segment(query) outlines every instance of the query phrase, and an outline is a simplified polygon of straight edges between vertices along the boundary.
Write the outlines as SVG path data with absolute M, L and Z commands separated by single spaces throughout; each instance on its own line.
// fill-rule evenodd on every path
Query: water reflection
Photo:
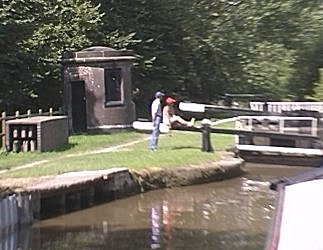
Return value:
M 0 248 L 6 250 L 31 249 L 40 249 L 44 250 L 55 249 L 91 249 L 95 250 L 104 249 L 192 249 L 246 249 L 250 250 L 263 249 L 270 219 L 272 214 L 275 193 L 268 188 L 268 181 L 276 176 L 286 176 L 302 170 L 294 169 L 286 169 L 260 170 L 251 166 L 248 170 L 250 174 L 240 178 L 203 185 L 161 190 L 131 197 L 55 218 L 42 221 L 31 227 L 17 231 L 9 237 L 0 237 Z M 14 244 L 6 245 L 5 240 L 13 239 Z

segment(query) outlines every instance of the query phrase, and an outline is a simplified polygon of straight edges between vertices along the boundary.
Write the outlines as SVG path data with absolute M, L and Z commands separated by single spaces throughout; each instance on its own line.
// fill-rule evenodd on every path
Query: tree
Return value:
M 276 99 L 296 99 L 301 100 L 313 94 L 313 82 L 317 82 L 318 77 L 317 68 L 322 67 L 323 61 L 319 55 L 322 51 L 323 23 L 322 3 L 318 0 L 309 1 L 303 0 L 249 0 L 223 0 L 219 1 L 207 0 L 196 1 L 192 0 L 112 0 L 108 1 L 98 0 L 3 0 L 0 9 L 0 44 L 5 49 L 0 52 L 0 80 L 0 108 L 7 102 L 12 107 L 22 105 L 53 105 L 60 106 L 62 84 L 59 59 L 64 50 L 73 51 L 95 45 L 107 46 L 117 49 L 131 49 L 136 53 L 137 58 L 133 72 L 133 84 L 137 108 L 147 111 L 149 100 L 156 89 L 161 89 L 181 100 L 208 102 L 218 102 L 226 92 L 235 93 L 268 93 Z M 55 93 L 48 96 L 48 91 Z
M 99 6 L 92 6 L 90 2 L 85 0 L 52 0 L 48 1 L 42 0 L 16 0 L 14 1 L 4 0 L 0 10 L 1 30 L 0 44 L 4 45 L 5 50 L 1 50 L 1 66 L 0 77 L 1 81 L 0 106 L 6 110 L 11 110 L 22 107 L 38 106 L 42 107 L 51 106 L 61 106 L 61 95 L 62 85 L 59 59 L 65 50 L 75 50 L 91 44 L 91 36 L 100 24 L 100 20 L 102 16 L 99 12 Z
M 320 77 L 318 82 L 314 83 L 313 94 L 314 95 L 307 98 L 314 101 L 322 101 L 323 99 L 323 69 L 322 67 L 319 71 L 319 73 Z
M 26 83 L 31 79 L 27 76 L 28 68 L 24 66 L 29 64 L 28 63 L 24 64 L 24 60 L 28 59 L 21 49 L 20 44 L 23 39 L 29 35 L 30 26 L 32 25 L 33 19 L 29 13 L 30 10 L 28 6 L 18 1 L 2 1 L 2 4 L 0 8 L 0 44 L 2 49 L 0 51 L 0 77 L 1 81 L 0 88 L 0 105 L 2 108 L 7 107 L 11 107 L 15 103 L 23 103 L 24 99 L 23 96 L 29 91 L 26 88 Z

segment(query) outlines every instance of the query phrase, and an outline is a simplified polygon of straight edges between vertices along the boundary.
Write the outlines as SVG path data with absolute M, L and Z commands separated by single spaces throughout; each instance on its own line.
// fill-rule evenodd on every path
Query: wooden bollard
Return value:
M 212 152 L 214 151 L 211 144 L 210 135 L 210 131 L 211 121 L 207 119 L 203 119 L 201 122 L 202 128 L 201 126 L 202 138 L 202 145 L 201 150 L 204 152 Z

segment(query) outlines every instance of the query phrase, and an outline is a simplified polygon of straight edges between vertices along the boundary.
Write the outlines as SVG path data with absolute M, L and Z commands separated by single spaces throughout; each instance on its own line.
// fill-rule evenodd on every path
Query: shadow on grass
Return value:
M 177 147 L 172 147 L 172 149 L 177 150 L 192 149 L 199 149 L 200 151 L 201 148 L 197 146 L 175 146 Z
M 63 152 L 71 149 L 78 145 L 78 143 L 69 143 L 64 146 L 60 148 L 54 150 L 51 152 Z

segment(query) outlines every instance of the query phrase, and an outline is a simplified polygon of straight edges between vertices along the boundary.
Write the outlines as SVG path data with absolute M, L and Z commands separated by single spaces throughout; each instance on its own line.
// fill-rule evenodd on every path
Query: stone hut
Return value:
M 131 51 L 123 50 L 117 50 L 106 47 L 91 47 L 77 52 L 68 52 L 64 54 L 62 59 L 64 82 L 64 107 L 68 117 L 69 123 L 69 127 L 72 132 L 84 132 L 92 130 L 106 130 L 130 127 L 135 118 L 135 105 L 132 99 L 132 88 L 131 73 L 132 63 L 135 58 Z

